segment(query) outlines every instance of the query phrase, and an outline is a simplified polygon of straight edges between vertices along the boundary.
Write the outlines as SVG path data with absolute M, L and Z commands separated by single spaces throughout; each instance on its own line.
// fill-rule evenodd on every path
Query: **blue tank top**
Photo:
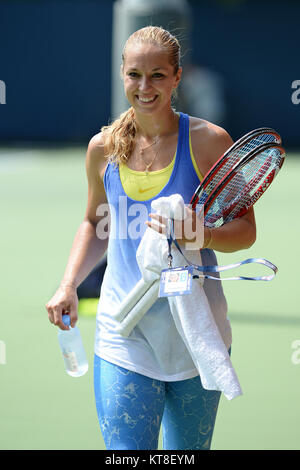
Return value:
M 192 162 L 189 145 L 189 118 L 186 114 L 180 113 L 177 147 L 175 162 L 169 181 L 155 197 L 145 201 L 136 201 L 127 196 L 121 183 L 118 166 L 112 163 L 108 163 L 104 177 L 104 184 L 111 215 L 110 234 L 107 253 L 107 266 L 101 288 L 96 321 L 95 353 L 102 358 L 118 365 L 156 379 L 168 381 L 184 380 L 198 375 L 196 368 L 174 324 L 167 299 L 159 299 L 142 319 L 128 338 L 124 338 L 114 332 L 115 323 L 110 314 L 141 279 L 141 275 L 136 258 L 136 252 L 146 228 L 145 222 L 151 210 L 151 202 L 155 199 L 169 196 L 175 193 L 181 194 L 185 203 L 189 203 L 195 189 L 200 183 Z M 220 281 L 205 281 L 204 288 L 221 334 L 227 347 L 231 345 L 231 330 L 227 315 L 227 306 Z M 203 264 L 217 264 L 216 256 L 212 250 L 201 250 Z

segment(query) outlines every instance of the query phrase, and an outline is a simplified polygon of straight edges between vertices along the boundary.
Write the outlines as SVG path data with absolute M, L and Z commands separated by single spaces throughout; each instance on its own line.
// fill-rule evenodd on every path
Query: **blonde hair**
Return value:
M 105 147 L 105 155 L 111 162 L 120 163 L 126 163 L 134 148 L 137 129 L 133 107 L 131 107 L 123 113 L 111 124 L 101 128 L 104 137 Z M 169 62 L 174 68 L 174 74 L 176 74 L 180 66 L 180 45 L 177 39 L 168 31 L 156 26 L 148 26 L 134 32 L 128 39 L 125 44 L 122 56 L 122 62 L 124 65 L 126 51 L 127 47 L 131 44 L 143 43 L 155 45 L 167 49 L 169 56 Z

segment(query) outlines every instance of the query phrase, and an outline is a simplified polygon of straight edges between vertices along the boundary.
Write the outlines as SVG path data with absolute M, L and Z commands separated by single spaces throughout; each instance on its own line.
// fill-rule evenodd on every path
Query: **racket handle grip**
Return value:
M 149 286 L 148 284 L 148 289 L 131 310 L 115 329 L 115 331 L 124 337 L 128 337 L 134 328 L 139 322 L 156 301 L 158 297 L 159 287 L 159 281 L 156 281 Z
M 122 322 L 124 319 L 137 303 L 142 298 L 149 288 L 153 283 L 146 283 L 142 278 L 140 280 L 120 304 L 118 309 L 111 314 L 114 319 L 120 322 Z

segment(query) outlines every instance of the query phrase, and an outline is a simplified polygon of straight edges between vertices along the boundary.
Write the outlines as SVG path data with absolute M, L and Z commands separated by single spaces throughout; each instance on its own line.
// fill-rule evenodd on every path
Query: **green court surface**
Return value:
M 79 379 L 69 377 L 65 372 L 57 337 L 57 328 L 48 322 L 45 304 L 54 293 L 61 279 L 75 232 L 82 219 L 85 210 L 87 186 L 84 167 L 85 148 L 49 149 L 0 149 L 1 232 L 1 274 L 0 361 L 0 449 L 105 449 L 99 430 L 93 395 L 93 352 L 95 316 L 80 316 L 78 324 L 82 334 L 90 365 L 88 373 Z M 233 332 L 232 360 L 240 380 L 244 395 L 231 401 L 222 397 L 213 440 L 213 449 L 275 450 L 300 449 L 300 408 L 299 404 L 300 372 L 299 354 L 293 348 L 293 342 L 300 339 L 298 259 L 299 255 L 298 181 L 300 173 L 300 155 L 290 154 L 275 183 L 256 205 L 257 241 L 250 250 L 229 254 L 218 254 L 219 264 L 226 264 L 252 257 L 265 257 L 278 266 L 279 270 L 275 279 L 269 283 L 240 281 L 224 282 Z M 249 267 L 239 271 L 244 274 L 251 272 Z M 7 354 L 4 362 L 3 348 Z

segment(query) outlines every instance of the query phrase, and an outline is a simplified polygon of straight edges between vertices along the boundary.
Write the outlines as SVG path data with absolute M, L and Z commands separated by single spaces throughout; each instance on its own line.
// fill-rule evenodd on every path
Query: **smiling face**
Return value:
M 140 114 L 147 114 L 160 113 L 171 106 L 171 99 L 173 90 L 177 87 L 180 81 L 181 73 L 181 67 L 176 73 L 173 65 L 170 64 L 168 51 L 161 47 L 155 45 L 144 43 L 137 43 L 129 45 L 126 49 L 122 71 L 124 83 L 124 88 L 127 99 L 136 112 Z

